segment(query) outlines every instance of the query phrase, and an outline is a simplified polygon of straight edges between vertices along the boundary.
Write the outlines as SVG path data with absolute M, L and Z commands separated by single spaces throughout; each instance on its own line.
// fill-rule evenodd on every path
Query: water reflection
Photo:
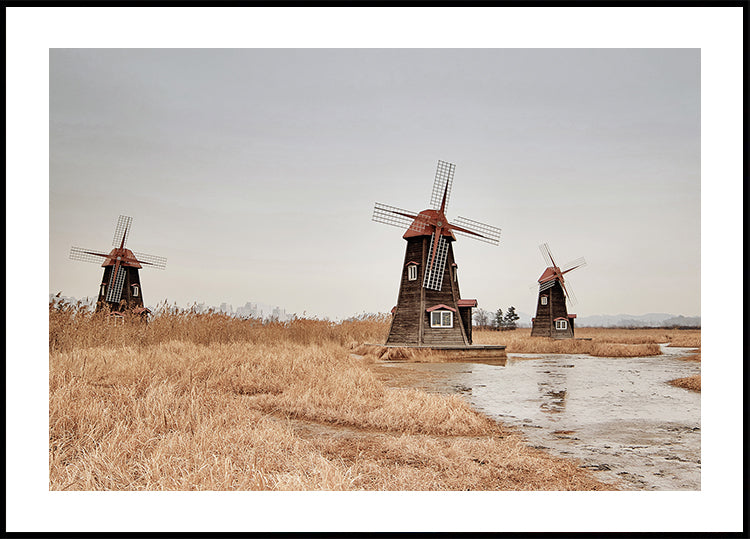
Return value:
M 605 480 L 625 479 L 629 488 L 641 490 L 700 490 L 700 394 L 671 386 L 667 381 L 700 373 L 700 364 L 675 359 L 676 351 L 668 355 L 644 358 L 599 358 L 571 355 L 511 355 L 505 367 L 470 363 L 438 364 L 399 364 L 419 372 L 441 373 L 442 380 L 439 385 L 463 396 L 479 411 L 522 429 L 532 445 L 546 448 L 556 453 L 577 458 Z
M 542 412 L 555 414 L 563 412 L 565 408 L 566 395 L 567 391 L 565 389 L 558 391 L 548 391 L 543 394 L 540 408 Z M 545 385 L 544 383 L 539 385 Z

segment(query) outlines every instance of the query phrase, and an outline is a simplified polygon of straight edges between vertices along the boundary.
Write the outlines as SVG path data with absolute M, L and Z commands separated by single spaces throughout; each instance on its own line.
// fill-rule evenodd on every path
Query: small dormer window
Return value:
M 431 327 L 436 328 L 453 328 L 453 313 L 450 311 L 434 311 L 430 313 L 431 317 Z
M 139 295 L 139 285 L 137 284 L 133 284 L 132 287 L 132 296 L 134 297 L 138 297 Z
M 547 296 L 543 295 L 542 297 L 541 295 L 541 305 L 547 305 L 548 301 L 548 300 Z
M 556 330 L 566 330 L 568 326 L 567 320 L 561 319 L 557 319 L 559 320 L 555 320 L 555 326 Z
M 409 281 L 413 281 L 417 280 L 417 268 L 416 264 L 411 264 L 407 267 L 408 279 Z

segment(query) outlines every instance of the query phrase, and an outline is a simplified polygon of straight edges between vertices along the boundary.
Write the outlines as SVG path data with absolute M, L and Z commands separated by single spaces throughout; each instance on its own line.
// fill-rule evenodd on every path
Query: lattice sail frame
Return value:
M 409 229 L 415 232 L 420 233 L 424 232 L 429 224 L 427 220 L 424 216 L 419 214 L 415 217 L 408 216 L 403 214 L 414 215 L 414 212 L 379 203 L 376 203 L 373 212 L 372 220 L 378 222 L 405 229 Z
M 94 263 L 101 264 L 108 255 L 103 253 L 97 253 L 90 249 L 86 249 L 78 247 L 71 247 L 70 254 L 69 256 L 71 260 L 81 261 Z
M 112 271 L 107 291 L 106 301 L 109 302 L 118 303 L 121 299 L 123 287 L 125 279 L 126 269 L 121 266 L 115 266 Z
M 553 261 L 550 250 L 547 243 L 539 244 L 539 249 L 548 267 L 555 267 L 554 261 Z
M 438 239 L 437 252 L 434 261 L 431 266 L 429 265 L 432 258 L 432 253 L 434 245 L 435 235 L 433 232 L 430 241 L 430 247 L 427 259 L 428 267 L 424 274 L 423 287 L 433 290 L 441 291 L 442 287 L 445 265 L 447 257 L 449 245 L 449 241 L 443 236 Z
M 445 193 L 445 206 L 443 212 L 447 208 L 450 197 L 455 169 L 455 164 L 439 160 L 437 166 L 433 189 L 430 202 L 432 209 L 440 209 L 442 205 L 443 196 Z
M 136 258 L 141 264 L 145 264 L 156 269 L 165 269 L 167 260 L 167 258 L 155 255 L 137 252 L 132 252 Z
M 127 242 L 132 222 L 132 217 L 120 215 L 116 226 L 113 238 L 112 244 L 116 247 L 124 246 Z
M 588 265 L 584 257 L 580 257 L 576 259 L 565 264 L 561 269 L 561 271 L 565 272 L 581 267 Z
M 455 225 L 481 235 L 482 236 L 478 236 L 454 229 L 453 230 L 454 233 L 488 243 L 494 245 L 498 245 L 500 240 L 501 233 L 501 229 L 497 227 L 476 221 L 460 216 L 458 216 L 453 222 Z

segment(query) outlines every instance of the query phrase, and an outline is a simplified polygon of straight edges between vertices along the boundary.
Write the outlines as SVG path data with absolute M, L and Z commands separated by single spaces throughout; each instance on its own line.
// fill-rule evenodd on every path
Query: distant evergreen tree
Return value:
M 493 324 L 496 329 L 502 329 L 504 326 L 504 319 L 503 312 L 502 308 L 498 308 L 495 314 L 494 320 L 494 324 Z
M 516 329 L 516 322 L 520 317 L 516 314 L 514 306 L 510 306 L 503 320 L 504 324 L 504 328 L 509 330 Z

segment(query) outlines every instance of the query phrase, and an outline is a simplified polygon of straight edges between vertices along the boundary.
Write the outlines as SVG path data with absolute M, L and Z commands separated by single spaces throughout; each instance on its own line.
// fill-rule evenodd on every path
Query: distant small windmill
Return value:
M 562 269 L 556 264 L 547 243 L 538 246 L 548 266 L 538 280 L 539 288 L 536 315 L 532 320 L 532 329 L 531 336 L 540 336 L 558 338 L 574 338 L 574 314 L 569 314 L 566 305 L 566 298 L 572 306 L 577 302 L 569 283 L 566 284 L 564 275 L 586 264 L 586 260 L 582 257 L 565 264 Z
M 461 300 L 457 277 L 457 266 L 454 261 L 452 243 L 455 239 L 454 232 L 495 245 L 499 243 L 500 229 L 458 216 L 451 224 L 444 215 L 450 196 L 455 168 L 454 164 L 438 161 L 430 204 L 431 208 L 417 213 L 376 202 L 372 218 L 374 221 L 407 229 L 403 237 L 407 243 L 397 304 L 393 311 L 391 326 L 386 345 L 445 345 L 466 346 L 472 343 L 472 323 L 471 308 L 477 306 L 477 300 Z
M 107 308 L 114 312 L 122 313 L 128 311 L 132 311 L 138 314 L 144 312 L 142 291 L 138 270 L 145 266 L 160 269 L 164 269 L 166 265 L 166 258 L 142 253 L 137 253 L 125 248 L 132 221 L 132 217 L 121 215 L 118 220 L 113 239 L 114 248 L 108 253 L 77 247 L 72 247 L 70 253 L 70 259 L 101 264 L 104 269 L 103 279 L 99 291 L 96 308 L 97 313 Z

